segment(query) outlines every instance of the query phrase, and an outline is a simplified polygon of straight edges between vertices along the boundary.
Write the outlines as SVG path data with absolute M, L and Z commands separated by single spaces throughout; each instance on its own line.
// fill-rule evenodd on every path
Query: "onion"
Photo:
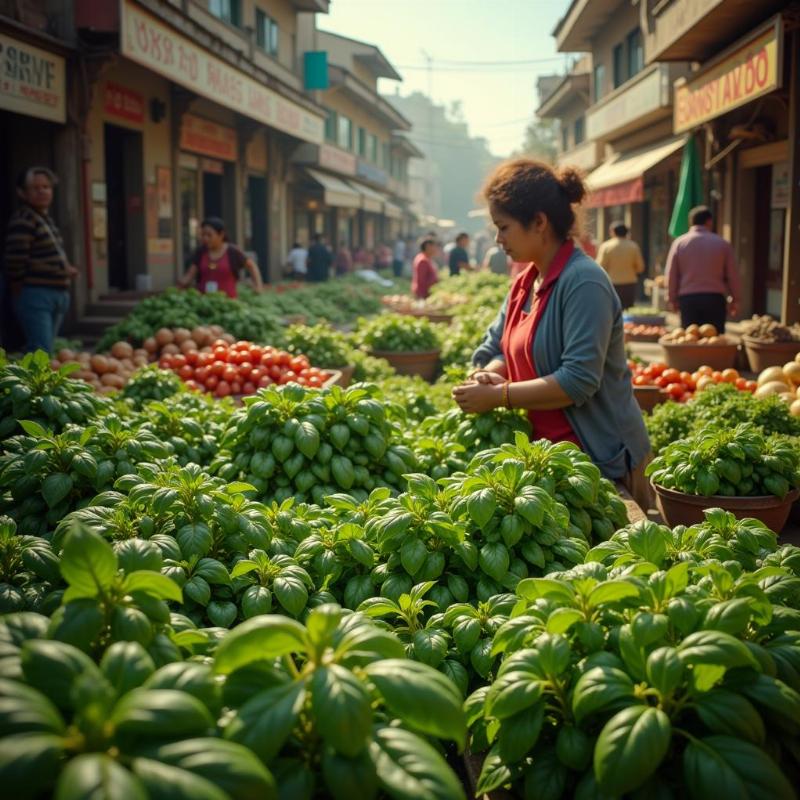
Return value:
M 760 373 L 757 380 L 759 386 L 772 382 L 779 381 L 786 384 L 787 380 L 782 368 L 777 366 L 769 367 Z
M 794 416 L 800 417 L 800 399 L 796 399 L 798 400 L 793 401 L 790 407 L 790 413 Z
M 778 395 L 786 393 L 787 387 L 786 383 L 781 381 L 772 381 L 760 385 L 755 393 L 755 397 L 763 397 L 771 395 Z

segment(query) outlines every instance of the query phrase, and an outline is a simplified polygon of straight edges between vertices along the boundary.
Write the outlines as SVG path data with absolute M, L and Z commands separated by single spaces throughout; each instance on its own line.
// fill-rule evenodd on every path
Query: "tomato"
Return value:
M 296 383 L 297 383 L 302 386 L 308 386 L 308 380 L 305 376 L 299 375 L 294 379 Z
M 207 378 L 210 374 L 210 370 L 208 366 L 199 366 L 195 368 L 194 379 L 200 383 L 204 383 Z
M 278 364 L 277 356 L 272 352 L 264 352 L 260 360 L 261 365 L 267 367 L 271 367 Z
M 746 391 L 755 392 L 758 387 L 757 381 L 748 380 L 745 387 Z
M 670 382 L 665 388 L 667 393 L 673 398 L 678 399 L 685 394 L 685 384 L 678 382 Z
M 218 338 L 212 342 L 211 347 L 216 348 L 220 347 L 226 350 L 230 347 L 224 339 Z
M 297 376 L 295 372 L 291 370 L 288 370 L 281 375 L 278 381 L 282 386 L 297 379 Z
M 221 347 L 217 346 L 213 348 L 212 352 L 215 360 L 227 361 L 229 353 L 228 347 Z
M 187 388 L 193 391 L 200 391 L 202 388 L 200 384 L 194 380 L 187 380 L 185 384 Z
M 209 352 L 199 352 L 197 358 L 197 365 L 201 367 L 205 367 L 210 365 L 213 363 L 214 359 L 213 353 Z
M 248 341 L 243 340 L 239 340 L 232 346 L 236 351 L 249 350 L 253 343 Z
M 633 378 L 633 384 L 636 386 L 647 386 L 652 385 L 652 380 L 648 377 L 644 375 L 639 375 Z
M 686 385 L 689 390 L 693 392 L 696 387 L 696 380 L 691 373 L 687 372 L 680 372 L 680 381 Z
M 247 381 L 242 385 L 241 389 L 241 393 L 245 395 L 250 395 L 255 393 L 256 387 L 253 382 Z
M 305 356 L 299 355 L 291 358 L 289 365 L 292 370 L 299 375 L 302 371 L 310 366 L 310 362 L 308 360 Z
M 654 379 L 654 383 L 660 388 L 666 388 L 671 382 L 662 375 Z
M 693 395 L 691 393 L 687 392 L 682 395 L 678 400 L 678 402 L 683 403 L 685 403 L 692 399 Z
M 199 353 L 197 350 L 191 350 L 184 353 L 186 360 L 187 364 L 192 366 L 196 366 L 198 361 Z
M 738 390 L 746 390 L 747 386 L 747 380 L 741 377 L 736 379 L 735 385 Z
M 252 372 L 253 368 L 253 364 L 248 361 L 239 364 L 238 370 L 240 378 L 245 381 L 249 378 Z
M 719 371 L 714 370 L 716 371 L 713 371 L 711 376 L 715 383 L 719 383 L 722 382 L 722 373 Z
M 222 374 L 221 379 L 229 383 L 237 379 L 238 377 L 238 372 L 235 366 L 231 365 L 227 365 Z
M 722 381 L 728 383 L 735 384 L 740 377 L 738 371 L 732 368 L 729 368 L 722 371 L 721 376 Z
M 279 351 L 277 355 L 277 363 L 283 366 L 290 367 L 293 356 L 285 351 Z
M 679 370 L 673 368 L 669 368 L 662 371 L 662 376 L 667 379 L 671 383 L 678 382 L 681 378 L 681 374 Z
M 172 358 L 169 354 L 161 357 L 158 363 L 159 368 L 163 370 L 168 370 L 172 368 Z
M 215 396 L 222 397 L 227 396 L 231 394 L 231 388 L 229 383 L 223 380 L 218 383 L 215 390 Z
M 714 372 L 713 368 L 707 365 L 701 365 L 696 371 L 702 375 L 706 375 L 711 376 Z
M 254 364 L 260 363 L 260 360 L 263 353 L 263 348 L 256 345 L 254 345 L 249 348 L 250 361 Z
M 282 367 L 276 364 L 272 364 L 268 369 L 269 376 L 274 380 L 272 381 L 278 382 L 284 373 L 284 371 Z
M 195 371 L 193 367 L 188 364 L 186 364 L 179 368 L 178 373 L 179 376 L 182 380 L 186 381 L 194 377 Z
M 249 379 L 255 384 L 257 384 L 261 377 L 267 373 L 266 369 L 259 367 L 254 367 L 250 373 Z
M 219 383 L 219 379 L 217 375 L 211 374 L 206 378 L 205 382 L 205 387 L 207 391 L 212 392 L 215 390 Z
M 210 367 L 210 372 L 215 376 L 220 377 L 228 366 L 224 360 L 215 360 Z
M 241 382 L 237 380 L 230 383 L 230 390 L 231 394 L 237 395 L 241 394 Z
M 318 376 L 311 376 L 307 379 L 309 387 L 318 388 L 322 386 L 323 380 Z
M 258 388 L 264 388 L 269 386 L 274 383 L 272 379 L 267 375 L 262 375 L 258 382 Z
M 657 377 L 658 376 L 662 375 L 667 368 L 665 364 L 661 362 L 655 362 L 649 366 Z

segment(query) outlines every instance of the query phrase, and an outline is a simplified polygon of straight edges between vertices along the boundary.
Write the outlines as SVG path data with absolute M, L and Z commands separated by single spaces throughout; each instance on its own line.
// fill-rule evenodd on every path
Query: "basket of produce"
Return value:
M 625 342 L 657 342 L 660 338 L 668 333 L 668 329 L 662 325 L 654 325 L 629 322 L 624 322 L 624 336 Z
M 702 326 L 690 325 L 686 329 L 678 328 L 658 340 L 664 350 L 666 363 L 671 367 L 684 371 L 694 371 L 703 364 L 719 371 L 735 367 L 739 344 L 724 334 L 720 335 L 713 325 L 707 324 Z
M 743 325 L 744 334 L 742 338 L 742 343 L 747 356 L 751 371 L 759 373 L 771 366 L 779 366 L 792 359 L 800 350 L 800 325 L 784 326 L 768 315 L 754 317 Z
M 361 320 L 356 335 L 362 346 L 366 348 L 373 357 L 382 358 L 389 362 L 399 374 L 418 375 L 427 381 L 433 381 L 438 367 L 440 351 L 439 338 L 434 326 L 428 321 L 420 318 L 395 314 L 385 314 L 370 320 Z
M 657 405 L 666 401 L 670 396 L 666 390 L 654 385 L 634 385 L 634 396 L 642 411 L 650 412 Z
M 296 355 L 305 355 L 313 365 L 318 365 L 322 369 L 339 372 L 338 385 L 346 388 L 350 384 L 355 368 L 353 363 L 353 347 L 346 335 L 325 323 L 321 323 L 313 326 L 302 325 L 292 325 L 287 329 L 284 339 L 287 350 Z
M 646 474 L 650 477 L 659 510 L 668 525 L 693 525 L 702 521 L 704 508 L 718 507 L 731 512 L 739 519 L 755 518 L 775 532 L 780 532 L 785 524 L 792 504 L 800 495 L 800 453 L 791 436 L 780 435 L 767 436 L 752 423 L 744 423 L 731 428 L 719 429 L 708 425 L 697 433 L 668 444 L 647 467 Z
M 777 395 L 790 406 L 790 411 L 793 416 L 800 416 L 800 354 L 798 354 L 793 361 L 789 361 L 785 365 L 768 367 L 759 374 L 755 394 L 758 398 L 772 395 Z
M 666 326 L 666 316 L 657 309 L 652 307 L 644 306 L 632 306 L 623 312 L 623 318 L 625 322 L 629 322 L 635 325 L 658 326 Z

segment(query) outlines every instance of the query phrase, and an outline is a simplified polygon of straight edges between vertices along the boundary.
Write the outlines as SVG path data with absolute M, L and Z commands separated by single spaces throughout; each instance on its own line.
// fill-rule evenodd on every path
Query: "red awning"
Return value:
M 640 202 L 644 201 L 644 178 L 640 177 L 621 183 L 596 190 L 590 194 L 585 205 L 590 208 L 598 208 Z

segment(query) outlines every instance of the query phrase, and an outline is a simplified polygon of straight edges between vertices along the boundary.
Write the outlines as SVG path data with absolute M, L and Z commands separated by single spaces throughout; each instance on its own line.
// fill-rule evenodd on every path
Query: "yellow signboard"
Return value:
M 730 111 L 778 88 L 781 82 L 781 46 L 782 28 L 779 19 L 767 30 L 739 46 L 731 53 L 693 79 L 678 81 L 675 86 L 674 111 L 674 133 L 681 133 Z
M 130 0 L 123 0 L 121 8 L 121 48 L 123 55 L 198 94 L 273 128 L 283 131 L 305 141 L 321 143 L 324 137 L 324 121 L 322 117 L 289 100 L 211 54 L 136 5 Z
M 65 96 L 65 62 L 62 57 L 0 33 L 0 108 L 21 114 L 62 123 L 66 121 Z

